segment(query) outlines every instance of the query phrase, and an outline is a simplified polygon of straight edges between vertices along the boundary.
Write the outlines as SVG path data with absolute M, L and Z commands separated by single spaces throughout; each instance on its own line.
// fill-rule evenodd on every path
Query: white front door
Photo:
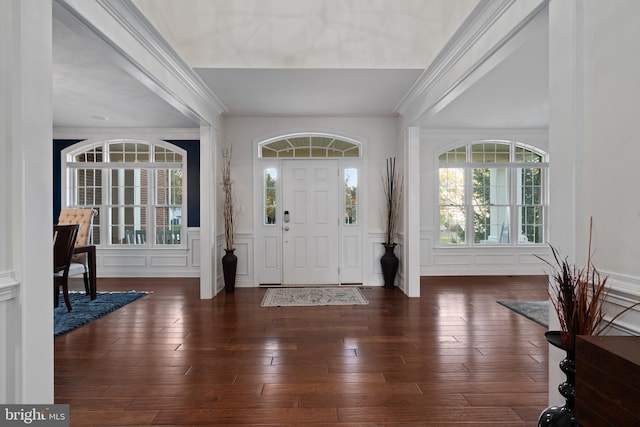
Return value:
M 284 160 L 283 165 L 283 227 L 282 231 L 283 257 L 283 285 L 298 285 L 339 284 L 339 207 L 338 160 Z

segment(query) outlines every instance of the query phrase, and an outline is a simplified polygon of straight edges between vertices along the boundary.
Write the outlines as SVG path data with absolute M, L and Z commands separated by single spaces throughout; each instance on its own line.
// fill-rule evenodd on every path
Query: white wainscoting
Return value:
M 503 246 L 496 245 L 483 247 L 453 247 L 435 246 L 435 234 L 433 230 L 421 230 L 421 276 L 485 275 L 543 275 L 547 273 L 549 268 L 538 256 L 546 258 L 550 255 L 548 247 L 539 245 Z
M 255 287 L 257 283 L 253 269 L 254 261 L 254 236 L 250 233 L 236 233 L 234 241 L 235 253 L 238 258 L 238 263 L 236 277 L 236 287 Z M 382 244 L 384 238 L 382 233 L 370 233 L 368 236 L 368 247 L 366 263 L 366 271 L 364 275 L 365 279 L 363 284 L 369 286 L 382 286 L 384 283 L 380 266 L 380 258 L 384 252 L 384 248 Z M 401 236 L 399 236 L 395 253 L 400 258 L 400 265 L 398 274 L 398 278 L 396 282 L 397 286 L 402 287 L 403 278 L 402 269 L 402 262 L 403 242 Z M 224 235 L 220 234 L 216 237 L 217 243 L 217 258 L 221 260 L 224 253 Z M 218 289 L 223 288 L 223 283 L 222 268 L 220 267 L 217 275 Z
M 17 297 L 19 293 L 19 283 L 15 281 L 11 272 L 0 272 L 0 376 L 3 380 L 0 383 L 0 402 L 7 403 L 17 403 L 18 396 L 15 395 L 16 390 L 16 386 L 17 363 L 20 357 L 20 347 L 18 342 L 20 334 L 20 326 L 19 311 Z
M 134 245 L 119 247 L 98 248 L 96 256 L 97 260 L 97 277 L 199 277 L 200 271 L 200 228 L 188 228 L 186 235 L 186 247 L 173 248 L 169 245 L 160 248 L 138 247 Z
M 625 309 L 640 301 L 640 278 L 634 278 L 601 271 L 602 276 L 608 275 L 607 285 L 609 289 L 609 294 L 607 298 L 607 302 L 604 306 L 605 317 L 605 321 L 609 320 Z M 640 336 L 640 306 L 637 306 L 619 317 L 612 325 L 611 329 L 606 332 L 606 334 L 615 335 L 625 335 Z

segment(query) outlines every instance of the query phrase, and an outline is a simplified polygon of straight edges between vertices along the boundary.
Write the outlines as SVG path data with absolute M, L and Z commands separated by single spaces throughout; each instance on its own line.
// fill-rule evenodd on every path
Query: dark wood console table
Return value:
M 605 426 L 609 427 L 618 426 L 640 426 L 640 337 L 628 336 L 578 336 L 576 342 L 576 383 L 575 414 L 578 421 L 583 427 Z

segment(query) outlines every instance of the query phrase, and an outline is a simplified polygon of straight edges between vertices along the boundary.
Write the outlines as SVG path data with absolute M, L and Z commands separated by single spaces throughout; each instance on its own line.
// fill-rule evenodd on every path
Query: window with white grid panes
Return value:
M 439 154 L 439 177 L 440 243 L 448 245 L 520 245 L 544 243 L 544 219 L 546 208 L 545 179 L 548 166 L 545 153 L 512 141 L 480 141 L 456 147 Z
M 259 157 L 264 158 L 356 158 L 361 156 L 361 146 L 357 142 L 321 134 L 297 134 L 288 137 L 262 143 L 259 148 Z
M 183 196 L 186 186 L 184 178 L 186 173 L 184 151 L 167 143 L 132 140 L 110 140 L 76 150 L 67 157 L 69 206 L 93 207 L 100 213 L 94 219 L 94 244 L 158 246 L 182 244 L 184 231 L 183 216 L 186 212 L 186 201 Z

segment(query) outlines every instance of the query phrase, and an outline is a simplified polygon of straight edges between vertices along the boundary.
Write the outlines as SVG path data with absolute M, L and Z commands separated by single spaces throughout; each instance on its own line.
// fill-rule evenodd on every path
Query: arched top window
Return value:
M 183 150 L 160 141 L 156 142 L 152 142 L 136 140 L 119 139 L 100 142 L 88 145 L 83 144 L 80 148 L 70 151 L 67 156 L 67 163 L 161 163 L 182 164 L 184 155 Z
M 126 139 L 117 139 L 97 142 L 81 142 L 62 152 L 65 171 L 66 207 L 91 207 L 99 212 L 94 222 L 92 237 L 94 244 L 103 246 L 112 245 L 135 245 L 149 247 L 164 247 L 184 244 L 186 206 L 186 151 L 163 141 L 149 141 Z
M 438 188 L 439 206 L 439 243 L 443 245 L 470 246 L 540 244 L 545 242 L 547 197 L 546 193 L 547 153 L 513 141 L 486 140 L 473 142 L 455 147 L 438 154 L 439 172 Z
M 312 133 L 299 133 L 282 137 L 282 136 L 265 141 L 259 144 L 258 152 L 259 158 L 356 158 L 361 156 L 361 144 L 357 141 L 328 134 Z
M 440 164 L 447 163 L 543 163 L 547 161 L 546 154 L 540 151 L 516 142 L 492 140 L 475 142 L 456 147 L 440 154 L 438 158 Z

